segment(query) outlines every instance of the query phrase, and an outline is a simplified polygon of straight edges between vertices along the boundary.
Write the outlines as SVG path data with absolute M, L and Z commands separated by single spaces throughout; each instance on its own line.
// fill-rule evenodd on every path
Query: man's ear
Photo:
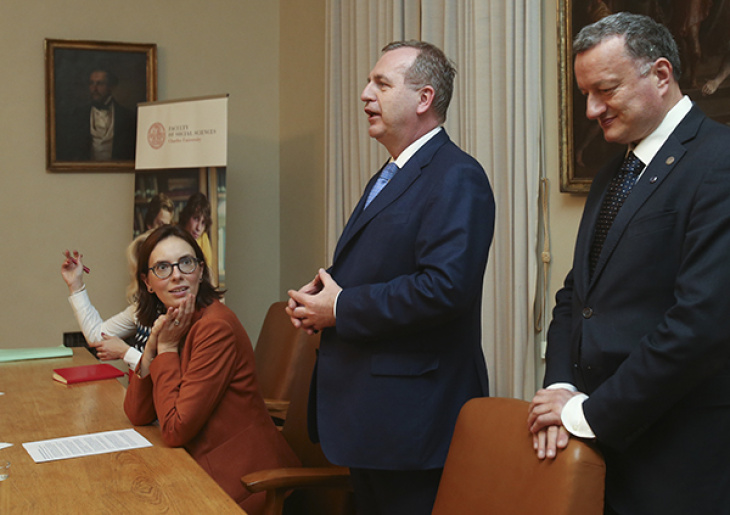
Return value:
M 659 57 L 653 65 L 653 72 L 656 78 L 657 87 L 662 90 L 665 90 L 673 80 L 673 68 L 670 62 L 665 57 Z
M 419 102 L 417 108 L 417 114 L 424 114 L 430 109 L 434 99 L 435 93 L 433 86 L 427 85 L 418 90 L 419 96 Z

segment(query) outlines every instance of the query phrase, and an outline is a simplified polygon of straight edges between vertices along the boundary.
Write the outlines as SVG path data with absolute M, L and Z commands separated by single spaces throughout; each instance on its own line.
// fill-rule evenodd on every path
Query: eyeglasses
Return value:
M 185 256 L 176 263 L 160 262 L 149 268 L 148 271 L 152 271 L 157 278 L 162 279 L 168 279 L 172 274 L 175 266 L 177 266 L 180 272 L 184 274 L 190 274 L 194 272 L 200 263 L 198 259 L 191 256 Z

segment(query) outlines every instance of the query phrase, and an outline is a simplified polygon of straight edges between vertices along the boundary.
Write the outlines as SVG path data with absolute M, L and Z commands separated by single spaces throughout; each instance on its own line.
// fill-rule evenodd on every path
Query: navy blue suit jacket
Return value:
M 586 418 L 605 454 L 607 465 L 606 497 L 614 509 L 623 514 L 649 514 L 730 513 L 730 449 L 726 441 L 730 430 L 730 221 L 730 129 L 708 119 L 697 107 L 693 107 L 655 156 L 625 202 L 609 232 L 592 278 L 588 266 L 593 231 L 605 191 L 624 156 L 618 156 L 595 176 L 579 228 L 572 270 L 558 294 L 548 337 L 545 385 L 567 380 L 589 395 L 583 406 Z
M 310 434 L 320 441 L 327 459 L 338 465 L 389 470 L 416 470 L 442 467 L 459 410 L 469 398 L 488 395 L 487 373 L 481 345 L 481 301 L 484 270 L 493 234 L 494 216 L 493 196 L 484 170 L 476 161 L 453 144 L 443 130 L 418 150 L 364 211 L 364 202 L 377 177 L 372 178 L 339 239 L 330 273 L 343 289 L 338 299 L 336 326 L 323 331 L 310 399 Z

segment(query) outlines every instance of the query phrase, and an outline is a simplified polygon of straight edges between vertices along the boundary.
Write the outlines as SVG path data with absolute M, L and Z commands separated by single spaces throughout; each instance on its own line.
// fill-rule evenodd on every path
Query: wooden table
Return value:
M 0 450 L 0 458 L 11 461 L 10 477 L 0 483 L 0 514 L 47 513 L 92 513 L 96 514 L 147 513 L 208 513 L 223 514 L 244 512 L 182 448 L 170 448 L 163 443 L 158 426 L 135 427 L 137 431 L 152 443 L 154 447 L 35 464 L 21 443 L 132 427 L 123 410 L 124 386 L 115 379 L 66 386 L 52 379 L 52 369 L 98 362 L 86 350 L 79 347 L 72 358 L 43 359 L 4 363 L 0 364 L 0 419 L 0 442 L 13 443 L 12 447 Z

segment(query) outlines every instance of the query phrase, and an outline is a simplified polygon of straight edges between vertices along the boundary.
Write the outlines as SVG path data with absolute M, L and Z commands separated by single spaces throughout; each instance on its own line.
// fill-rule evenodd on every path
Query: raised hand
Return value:
M 73 252 L 66 250 L 62 253 L 66 258 L 62 264 L 61 271 L 62 277 L 66 283 L 69 289 L 70 295 L 84 287 L 83 279 L 84 267 L 82 260 L 83 255 L 75 250 Z

